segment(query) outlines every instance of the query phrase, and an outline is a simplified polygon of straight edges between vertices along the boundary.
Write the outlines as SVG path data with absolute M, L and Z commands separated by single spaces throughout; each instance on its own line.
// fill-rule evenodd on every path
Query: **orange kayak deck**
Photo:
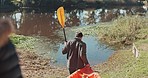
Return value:
M 85 67 L 83 68 L 78 70 L 73 73 L 69 76 L 66 78 L 100 78 L 102 77 L 98 74 L 100 73 L 93 72 L 93 71 L 90 67 L 88 68 L 89 67 Z

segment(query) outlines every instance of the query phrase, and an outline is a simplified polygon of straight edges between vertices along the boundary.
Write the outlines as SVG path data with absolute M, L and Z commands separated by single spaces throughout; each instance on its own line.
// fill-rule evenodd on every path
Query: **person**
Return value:
M 12 22 L 10 20 L 6 19 L 0 19 L 0 78 L 22 78 L 21 70 L 20 68 L 19 61 L 16 51 L 15 46 L 14 46 L 9 38 L 9 36 L 13 31 L 14 33 L 14 28 Z
M 89 68 L 90 65 L 87 59 L 86 50 L 86 42 L 85 44 L 82 40 L 83 35 L 82 32 L 77 32 L 74 40 L 73 40 L 66 42 L 65 41 L 65 45 L 62 51 L 63 54 L 67 54 L 67 66 L 69 70 L 70 75 L 71 74 L 77 70 L 86 67 L 84 66 L 88 66 Z

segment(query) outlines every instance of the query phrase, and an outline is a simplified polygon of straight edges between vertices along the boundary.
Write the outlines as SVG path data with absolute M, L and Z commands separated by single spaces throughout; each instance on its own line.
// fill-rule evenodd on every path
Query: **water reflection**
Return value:
M 46 11 L 42 11 L 39 9 L 33 9 L 35 10 L 29 9 L 19 9 L 21 10 L 17 10 L 14 12 L 3 13 L 3 12 L 0 13 L 0 17 L 6 18 L 4 17 L 10 17 L 15 20 L 16 24 L 16 28 L 18 29 L 17 33 L 19 34 L 28 35 L 36 35 L 50 37 L 53 35 L 57 35 L 53 33 L 55 30 L 59 30 L 60 28 L 57 18 L 56 11 L 52 11 L 48 10 Z M 105 8 L 95 9 L 91 9 L 77 10 L 79 9 L 71 10 L 66 10 L 65 17 L 66 15 L 66 25 L 67 27 L 78 26 L 84 26 L 92 24 L 95 24 L 101 22 L 108 22 L 112 20 L 117 18 L 117 17 L 122 15 L 123 16 L 138 14 L 143 15 L 147 12 L 147 9 L 146 9 L 142 7 L 117 7 L 115 8 Z
M 19 12 L 15 13 L 14 13 L 12 17 L 14 20 L 15 18 L 16 24 L 16 28 L 19 29 L 21 24 L 23 23 L 23 19 L 21 18 L 23 18 L 23 14 Z

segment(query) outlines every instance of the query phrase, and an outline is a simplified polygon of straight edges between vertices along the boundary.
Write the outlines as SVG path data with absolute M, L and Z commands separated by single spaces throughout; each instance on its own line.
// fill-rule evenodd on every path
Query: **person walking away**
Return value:
M 22 78 L 21 70 L 20 68 L 19 61 L 16 51 L 15 46 L 14 46 L 9 38 L 9 36 L 13 31 L 14 33 L 14 28 L 12 22 L 10 20 L 6 19 L 0 19 L 0 78 Z
M 74 40 L 73 40 L 66 42 L 65 41 L 65 46 L 62 51 L 63 54 L 67 54 L 67 66 L 69 70 L 70 75 L 71 74 L 77 70 L 86 67 L 84 66 L 88 67 L 86 66 L 90 67 L 90 65 L 87 59 L 86 50 L 86 42 L 85 44 L 82 40 L 83 36 L 82 32 L 77 32 Z

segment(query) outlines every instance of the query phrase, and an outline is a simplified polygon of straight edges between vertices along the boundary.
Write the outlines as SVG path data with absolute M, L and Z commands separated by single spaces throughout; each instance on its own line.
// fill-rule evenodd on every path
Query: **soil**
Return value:
M 45 59 L 40 56 L 37 55 L 33 52 L 26 51 L 24 50 L 19 50 L 21 49 L 17 50 L 19 58 L 20 58 L 20 63 L 22 71 L 23 77 L 26 78 L 65 78 L 69 75 L 66 67 L 58 67 L 50 65 L 50 59 Z

